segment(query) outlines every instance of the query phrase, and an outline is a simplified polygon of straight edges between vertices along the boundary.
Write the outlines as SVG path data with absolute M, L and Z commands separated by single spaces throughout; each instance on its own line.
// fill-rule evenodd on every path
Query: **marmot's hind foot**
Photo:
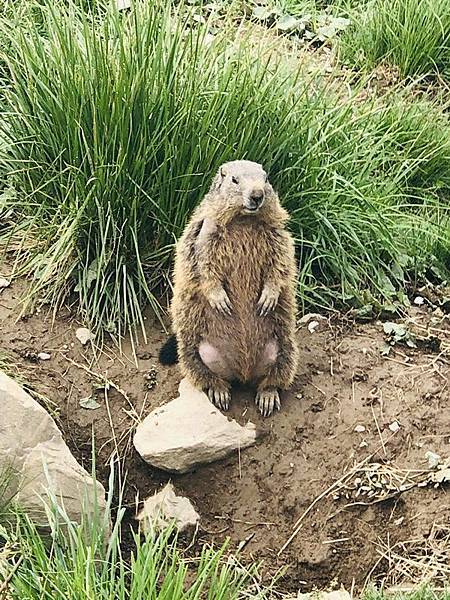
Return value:
M 222 410 L 227 411 L 229 408 L 231 397 L 230 391 L 228 389 L 222 390 L 215 388 L 208 388 L 208 396 L 211 402 L 218 408 Z
M 275 409 L 280 410 L 281 406 L 279 394 L 276 389 L 266 389 L 258 392 L 255 399 L 255 402 L 261 412 L 262 416 L 267 417 L 271 415 Z

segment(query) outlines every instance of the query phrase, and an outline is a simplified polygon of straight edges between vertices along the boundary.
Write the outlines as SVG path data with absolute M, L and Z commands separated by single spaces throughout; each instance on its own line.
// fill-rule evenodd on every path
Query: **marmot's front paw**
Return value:
M 222 410 L 228 410 L 230 403 L 231 399 L 231 395 L 229 390 L 221 390 L 212 388 L 208 388 L 208 396 L 211 402 L 217 407 Z
M 275 308 L 278 302 L 279 296 L 279 291 L 269 286 L 264 286 L 260 297 L 257 304 L 258 311 L 260 316 L 265 316 Z
M 231 315 L 232 309 L 232 305 L 230 300 L 226 292 L 222 286 L 211 291 L 207 294 L 207 298 L 211 306 L 215 309 L 225 314 Z
M 262 416 L 267 417 L 271 415 L 275 409 L 280 410 L 281 406 L 278 390 L 274 389 L 266 389 L 258 392 L 256 396 L 255 402 L 261 412 Z

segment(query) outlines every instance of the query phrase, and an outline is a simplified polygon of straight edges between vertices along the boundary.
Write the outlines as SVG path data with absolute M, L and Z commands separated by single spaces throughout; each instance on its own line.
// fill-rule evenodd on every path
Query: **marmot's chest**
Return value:
M 224 282 L 229 288 L 231 292 L 237 293 L 246 290 L 255 294 L 260 292 L 266 274 L 270 265 L 270 233 L 263 227 L 239 225 L 230 228 L 218 235 L 216 248 L 218 261 L 220 265 Z

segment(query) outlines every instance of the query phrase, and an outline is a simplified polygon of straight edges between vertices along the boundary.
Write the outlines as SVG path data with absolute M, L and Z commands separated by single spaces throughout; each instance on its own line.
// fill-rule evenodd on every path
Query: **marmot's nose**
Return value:
M 262 190 L 253 190 L 249 198 L 252 204 L 256 206 L 259 206 L 263 200 L 264 194 Z

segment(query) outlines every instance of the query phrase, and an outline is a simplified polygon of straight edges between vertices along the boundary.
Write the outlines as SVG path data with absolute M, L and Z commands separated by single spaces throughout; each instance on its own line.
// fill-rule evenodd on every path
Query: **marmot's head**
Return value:
M 254 215 L 263 210 L 266 202 L 274 197 L 274 192 L 268 180 L 268 176 L 261 165 L 257 163 L 245 160 L 239 160 L 226 163 L 221 166 L 213 181 L 211 189 L 211 194 L 215 201 L 222 199 L 223 203 L 220 208 L 224 211 L 231 217 L 238 214 L 249 215 Z

